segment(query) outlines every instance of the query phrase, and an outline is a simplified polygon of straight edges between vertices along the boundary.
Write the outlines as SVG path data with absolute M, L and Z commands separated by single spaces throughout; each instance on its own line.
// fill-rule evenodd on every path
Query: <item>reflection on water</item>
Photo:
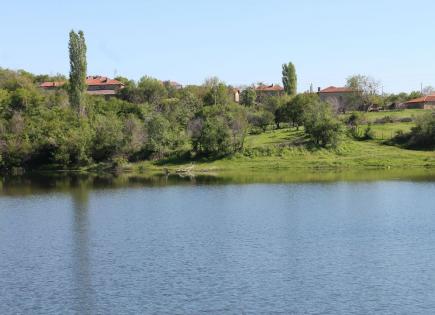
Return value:
M 405 172 L 325 173 L 225 174 L 214 176 L 177 177 L 65 175 L 56 174 L 6 178 L 1 181 L 0 192 L 0 314 L 233 314 L 305 313 L 326 314 L 431 314 L 435 306 L 435 249 L 434 242 L 435 210 L 435 179 L 429 170 Z
M 140 187 L 158 187 L 174 185 L 214 185 L 237 184 L 268 183 L 290 183 L 319 182 L 358 181 L 379 181 L 383 180 L 390 181 L 431 181 L 435 180 L 435 169 L 425 169 L 392 170 L 367 170 L 335 172 L 317 171 L 268 171 L 236 172 L 222 172 L 218 175 L 212 174 L 178 175 L 180 174 L 163 175 L 131 174 L 104 174 L 48 173 L 42 173 L 19 176 L 0 177 L 0 195 L 29 195 L 54 191 L 63 192 L 69 192 L 76 189 L 83 190 L 90 189 L 129 188 Z
M 72 205 L 72 225 L 71 234 L 73 248 L 72 253 L 72 257 L 73 261 L 72 266 L 72 278 L 74 282 L 73 291 L 75 305 L 74 307 L 78 314 L 88 314 L 93 308 L 95 295 L 92 284 L 92 280 L 90 261 L 89 235 L 90 224 L 88 215 L 89 199 L 89 191 L 87 186 L 82 182 L 76 178 L 72 178 L 72 186 L 75 188 L 71 191 Z

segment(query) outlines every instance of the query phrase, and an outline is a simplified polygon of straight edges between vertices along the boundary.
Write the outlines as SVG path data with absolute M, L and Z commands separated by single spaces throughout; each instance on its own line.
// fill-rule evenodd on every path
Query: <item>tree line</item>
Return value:
M 240 103 L 235 103 L 232 87 L 215 77 L 205 80 L 202 85 L 177 88 L 146 75 L 137 82 L 123 77 L 116 78 L 126 86 L 110 99 L 86 94 L 86 82 L 87 70 L 85 38 L 83 32 L 71 31 L 69 41 L 70 73 L 68 83 L 57 89 L 48 91 L 38 88 L 41 82 L 67 80 L 62 76 L 35 75 L 23 70 L 14 71 L 0 68 L 0 169 L 9 170 L 15 167 L 34 168 L 42 167 L 59 168 L 74 168 L 102 162 L 120 163 L 150 159 L 179 158 L 217 158 L 243 151 L 246 136 L 285 126 L 301 128 L 312 145 L 324 147 L 333 147 L 338 145 L 346 126 L 331 106 L 321 101 L 316 93 L 296 93 L 297 80 L 295 66 L 291 63 L 282 66 L 282 78 L 285 95 L 259 97 L 254 87 L 248 87 L 241 92 Z

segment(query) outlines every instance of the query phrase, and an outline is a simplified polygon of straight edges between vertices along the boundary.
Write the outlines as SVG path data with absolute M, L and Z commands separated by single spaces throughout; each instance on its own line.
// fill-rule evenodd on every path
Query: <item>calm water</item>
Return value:
M 38 180 L 4 181 L 0 187 L 0 314 L 129 314 L 269 314 L 273 313 L 346 314 L 433 314 L 435 310 L 435 180 L 339 181 L 275 184 L 224 184 L 220 182 L 188 180 L 172 185 L 160 180 L 150 181 L 129 180 L 127 184 L 115 184 L 109 180 L 88 181 L 76 178 L 68 181 Z

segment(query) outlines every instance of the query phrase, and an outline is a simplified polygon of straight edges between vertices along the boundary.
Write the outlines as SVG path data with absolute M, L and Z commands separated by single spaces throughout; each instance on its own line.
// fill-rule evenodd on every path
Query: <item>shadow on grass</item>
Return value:
M 161 159 L 155 162 L 155 165 L 161 166 L 170 165 L 180 165 L 197 162 L 195 163 L 202 163 L 211 162 L 222 159 L 228 157 L 232 156 L 231 155 L 219 156 L 213 156 L 207 157 L 209 156 L 198 155 L 192 156 L 190 152 L 188 151 L 180 155 L 174 156 L 169 157 Z

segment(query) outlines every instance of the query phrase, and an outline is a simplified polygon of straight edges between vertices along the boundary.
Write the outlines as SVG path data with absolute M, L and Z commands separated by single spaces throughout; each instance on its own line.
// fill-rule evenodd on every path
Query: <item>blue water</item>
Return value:
M 435 182 L 382 181 L 362 183 L 340 182 L 332 183 L 224 185 L 200 185 L 95 189 L 84 187 L 0 195 L 0 314 L 272 314 L 435 314 Z

